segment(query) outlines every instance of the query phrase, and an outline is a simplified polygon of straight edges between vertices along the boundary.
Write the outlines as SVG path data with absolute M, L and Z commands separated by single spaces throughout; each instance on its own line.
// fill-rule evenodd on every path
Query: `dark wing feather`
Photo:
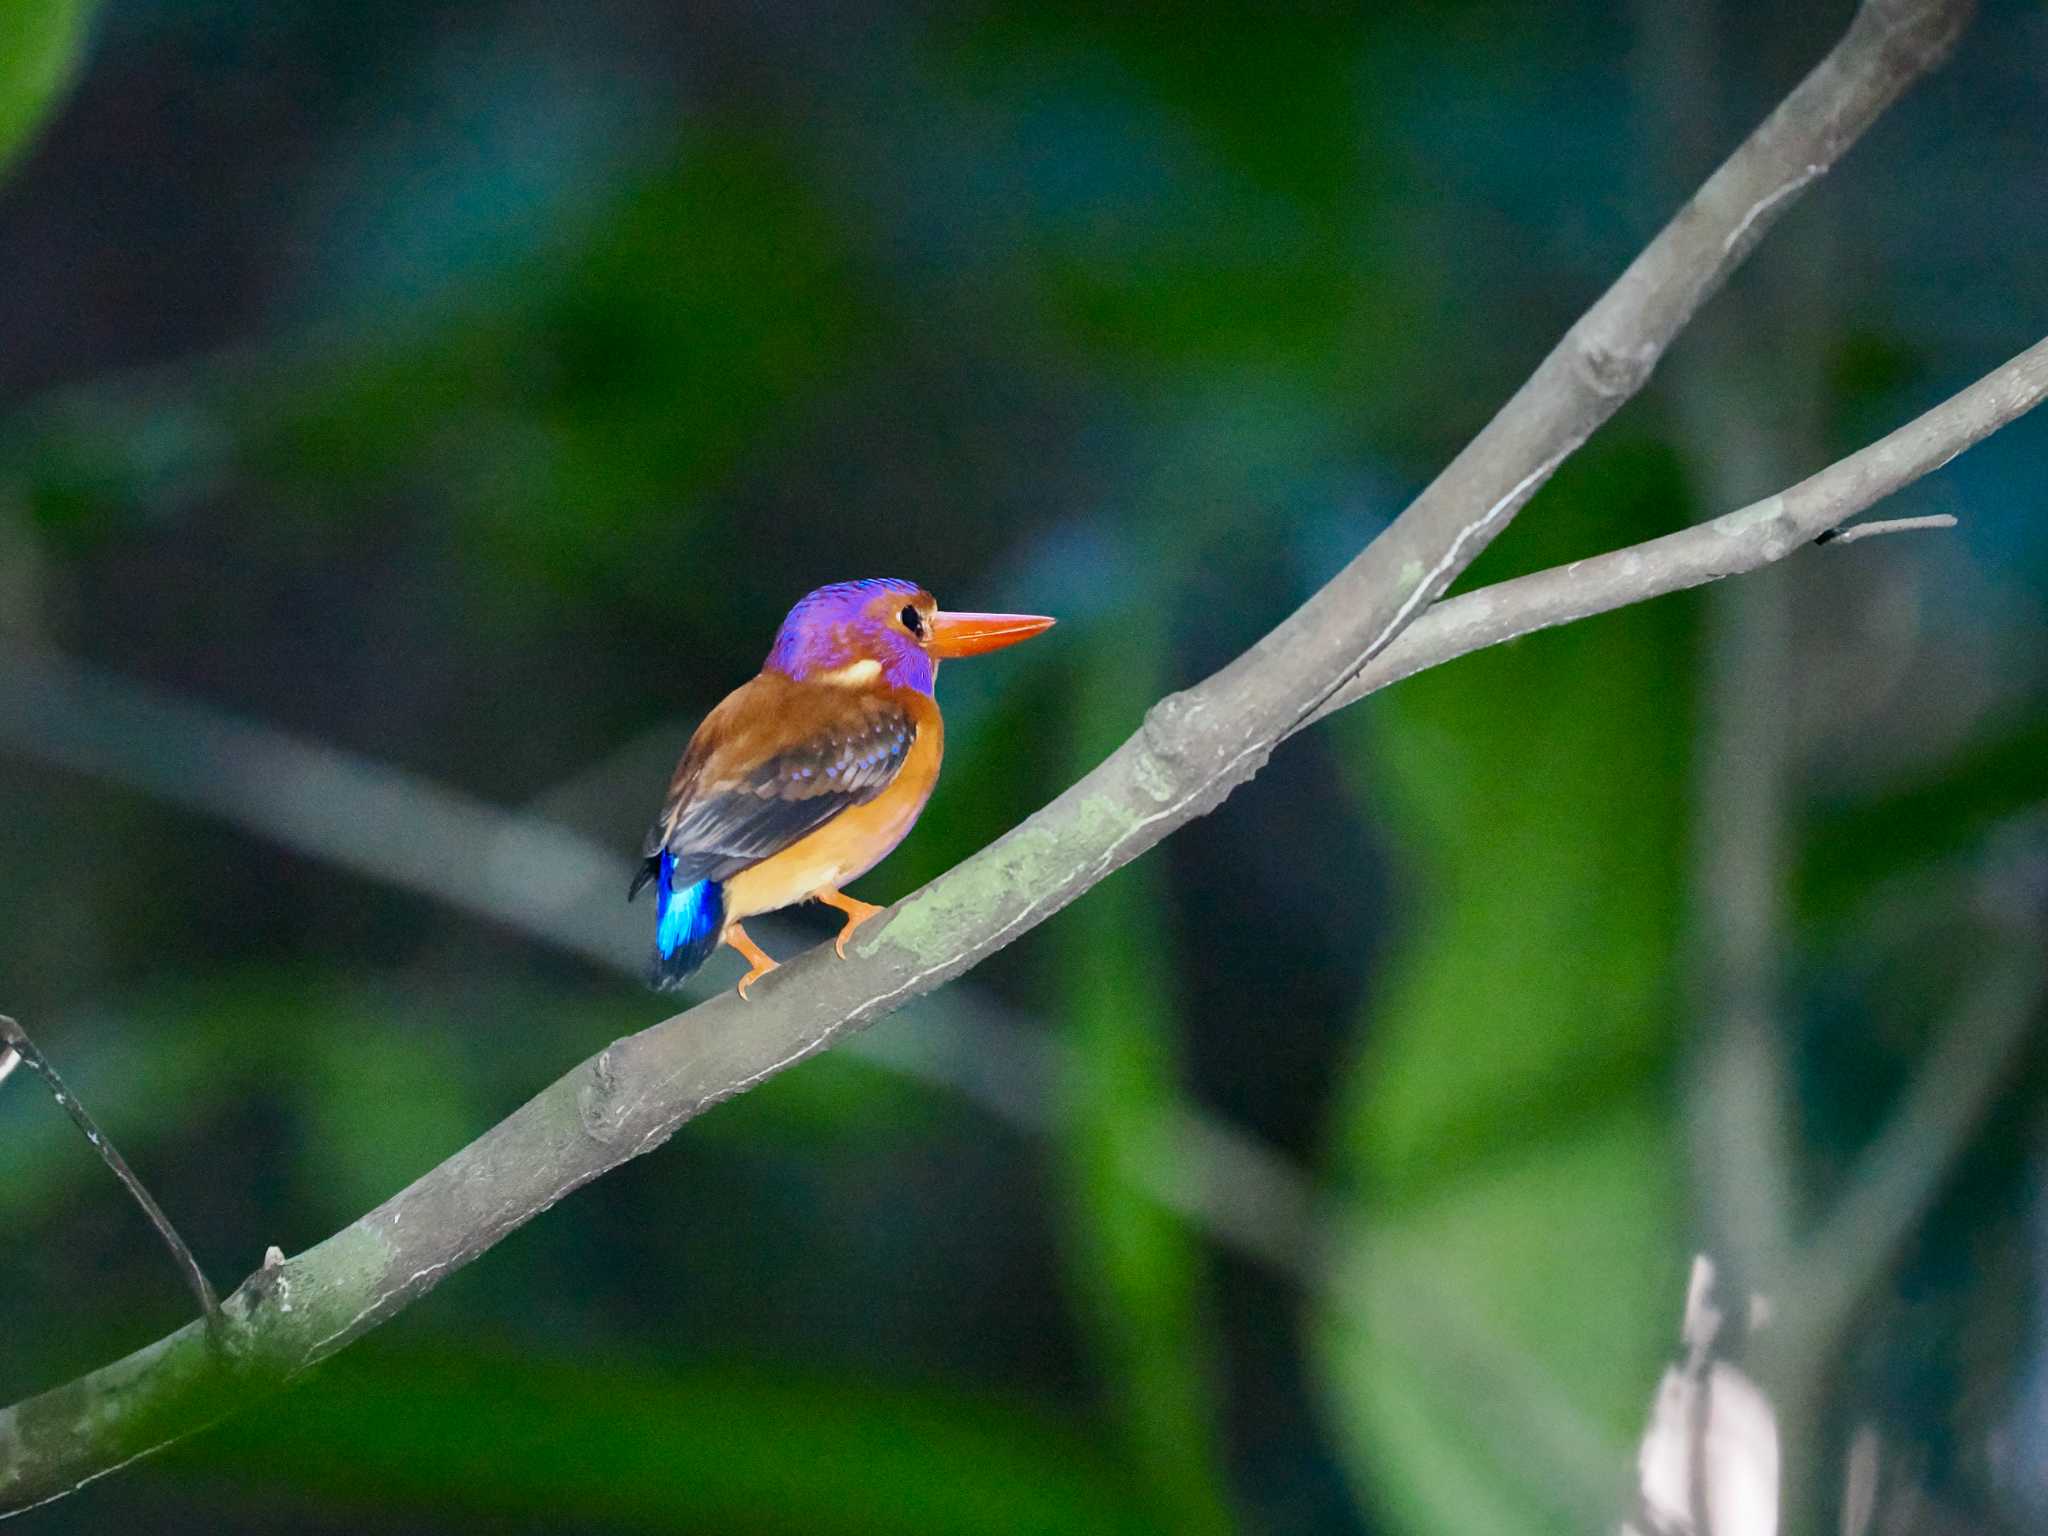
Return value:
M 829 684 L 799 684 L 769 675 L 736 694 L 706 719 L 680 764 L 667 803 L 642 848 L 650 862 L 665 850 L 675 858 L 674 879 L 678 885 L 706 878 L 722 880 L 785 849 L 847 809 L 874 799 L 897 776 L 917 734 L 909 712 L 888 696 L 856 694 Z

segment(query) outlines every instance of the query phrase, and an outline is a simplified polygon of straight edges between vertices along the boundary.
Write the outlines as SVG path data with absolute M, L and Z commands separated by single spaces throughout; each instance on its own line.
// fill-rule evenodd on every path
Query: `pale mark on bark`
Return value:
M 1758 220 L 1781 202 L 1797 194 L 1828 169 L 1825 164 L 1808 164 L 1802 172 L 1753 205 L 1723 241 L 1722 248 L 1724 255 L 1735 250 Z

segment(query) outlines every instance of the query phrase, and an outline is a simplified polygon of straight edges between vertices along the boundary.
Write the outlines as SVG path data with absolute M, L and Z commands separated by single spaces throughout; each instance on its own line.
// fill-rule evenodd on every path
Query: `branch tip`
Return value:
M 1952 529 L 1958 525 L 1958 519 L 1952 514 L 1932 514 L 1921 516 L 1879 520 L 1827 529 L 1811 541 L 1817 546 L 1852 543 L 1865 538 L 1904 532 Z

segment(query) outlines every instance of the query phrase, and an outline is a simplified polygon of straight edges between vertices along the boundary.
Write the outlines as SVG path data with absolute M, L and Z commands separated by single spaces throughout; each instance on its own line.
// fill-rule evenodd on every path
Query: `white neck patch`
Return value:
M 870 683 L 880 675 L 882 669 L 879 661 L 868 658 L 817 675 L 817 681 L 844 687 L 858 687 Z

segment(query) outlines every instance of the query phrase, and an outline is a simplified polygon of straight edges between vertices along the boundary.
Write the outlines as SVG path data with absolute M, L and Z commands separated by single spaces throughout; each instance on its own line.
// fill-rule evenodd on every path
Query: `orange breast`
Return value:
M 920 814 L 934 787 L 943 752 L 943 727 L 936 705 L 924 694 L 906 690 L 905 703 L 918 727 L 916 736 L 896 778 L 873 800 L 848 810 L 780 852 L 730 878 L 726 887 L 729 918 L 736 920 L 803 901 L 824 890 L 836 890 L 873 867 L 900 843 Z

